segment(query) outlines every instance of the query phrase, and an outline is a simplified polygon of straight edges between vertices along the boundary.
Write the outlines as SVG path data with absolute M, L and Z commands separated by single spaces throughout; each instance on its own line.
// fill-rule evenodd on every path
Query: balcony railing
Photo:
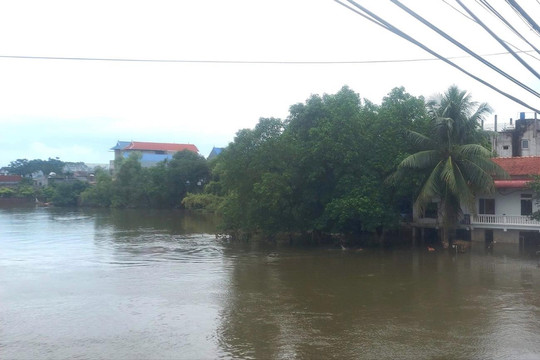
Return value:
M 499 225 L 522 226 L 528 227 L 531 226 L 540 226 L 540 222 L 536 220 L 531 220 L 528 216 L 514 215 L 478 215 L 474 216 L 471 216 L 471 224 L 476 225 Z

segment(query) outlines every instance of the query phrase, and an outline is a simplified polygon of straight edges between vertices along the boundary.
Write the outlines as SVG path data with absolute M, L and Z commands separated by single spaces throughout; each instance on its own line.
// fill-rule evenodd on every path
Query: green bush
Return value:
M 0 190 L 0 198 L 9 198 L 14 196 L 16 192 L 13 189 L 5 187 L 1 187 Z
M 206 193 L 202 194 L 198 194 L 188 193 L 182 201 L 182 205 L 188 210 L 208 212 L 215 213 L 219 212 L 220 209 L 223 202 L 223 198 L 213 194 L 208 194 Z

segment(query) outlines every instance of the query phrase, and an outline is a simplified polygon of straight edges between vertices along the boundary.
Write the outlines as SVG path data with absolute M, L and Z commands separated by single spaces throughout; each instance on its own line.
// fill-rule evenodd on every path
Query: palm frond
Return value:
M 491 173 L 484 168 L 483 165 L 480 165 L 478 160 L 464 159 L 461 163 L 461 168 L 465 178 L 471 189 L 472 189 L 476 192 L 488 193 L 492 193 L 494 190 L 494 182 Z
M 434 128 L 434 137 L 438 144 L 438 146 L 444 145 L 448 145 L 452 144 L 452 137 L 454 121 L 453 119 L 444 117 L 439 117 L 435 119 L 433 126 Z
M 427 204 L 431 202 L 435 197 L 440 197 L 440 189 L 438 181 L 442 167 L 445 165 L 440 161 L 434 168 L 430 175 L 425 181 L 419 193 L 415 202 L 415 206 L 421 214 L 423 213 Z
M 509 177 L 508 173 L 505 170 L 492 160 L 492 158 L 480 157 L 471 156 L 467 159 L 478 166 L 492 177 L 499 179 L 508 179 Z
M 463 166 L 454 166 L 455 171 L 454 175 L 456 183 L 456 191 L 455 195 L 458 200 L 459 198 L 459 203 L 466 205 L 468 209 L 475 209 L 475 195 L 473 191 L 473 184 L 469 181 L 468 174 L 463 170 L 467 170 L 467 168 Z M 461 211 L 461 204 L 460 209 Z
M 448 188 L 450 192 L 455 193 L 458 191 L 456 182 L 454 164 L 451 156 L 449 156 L 444 162 L 444 166 L 442 167 L 441 174 L 441 179 L 443 183 L 444 186 Z
M 440 155 L 438 151 L 434 150 L 424 150 L 426 151 L 421 151 L 414 154 L 410 155 L 406 158 L 398 165 L 398 169 L 402 169 L 406 168 L 411 169 L 425 169 L 430 167 L 436 164 L 440 161 Z
M 491 154 L 489 150 L 478 144 L 466 144 L 464 145 L 460 145 L 453 147 L 453 151 L 459 158 L 482 157 L 488 159 L 490 158 Z
M 494 110 L 486 103 L 481 103 L 477 108 L 475 112 L 469 118 L 475 122 L 478 122 L 484 119 L 485 115 L 491 114 L 490 113 Z
M 427 149 L 432 148 L 435 146 L 435 142 L 429 137 L 420 133 L 413 131 L 409 130 L 405 132 L 405 135 L 410 142 L 416 147 L 420 149 Z

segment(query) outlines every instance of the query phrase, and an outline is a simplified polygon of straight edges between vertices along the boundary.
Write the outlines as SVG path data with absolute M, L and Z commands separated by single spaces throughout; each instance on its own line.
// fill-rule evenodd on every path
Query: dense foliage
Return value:
M 383 234 L 386 229 L 395 228 L 399 220 L 402 207 L 409 208 L 417 182 L 412 176 L 397 190 L 385 181 L 411 149 L 403 135 L 407 129 L 421 131 L 427 127 L 428 119 L 424 100 L 410 95 L 402 88 L 395 88 L 379 106 L 360 99 L 358 95 L 345 86 L 335 95 L 311 96 L 306 102 L 291 106 L 289 117 L 284 121 L 273 118 L 262 118 L 253 130 L 243 129 L 219 157 L 213 175 L 219 184 L 217 195 L 223 195 L 222 211 L 226 228 L 230 231 L 257 232 L 272 235 L 280 232 L 316 235 L 335 232 L 354 234 L 365 232 Z
M 175 154 L 171 160 L 159 163 L 155 166 L 146 168 L 141 166 L 139 159 L 140 154 L 134 153 L 129 158 L 122 160 L 116 164 L 117 172 L 113 178 L 106 171 L 97 171 L 95 175 L 96 183 L 81 193 L 81 205 L 98 207 L 133 208 L 169 208 L 180 207 L 182 199 L 189 193 L 198 193 L 202 191 L 204 185 L 208 180 L 210 172 L 207 162 L 202 156 L 186 150 Z
M 55 159 L 50 158 L 47 160 L 35 159 L 31 160 L 23 159 L 18 159 L 9 163 L 8 170 L 11 174 L 15 174 L 23 176 L 28 176 L 36 172 L 41 171 L 46 175 L 51 174 L 49 173 L 53 172 L 57 174 L 61 174 L 63 170 L 65 163 L 57 158 Z
M 444 246 L 449 246 L 450 232 L 454 227 L 462 214 L 462 205 L 474 213 L 476 208 L 475 203 L 475 193 L 490 193 L 494 191 L 493 176 L 506 177 L 504 170 L 491 160 L 491 151 L 480 144 L 487 144 L 487 133 L 480 128 L 480 120 L 482 116 L 490 111 L 487 104 L 477 104 L 470 99 L 470 95 L 453 85 L 441 98 L 428 104 L 432 116 L 430 125 L 431 129 L 427 134 L 412 131 L 408 131 L 408 135 L 419 151 L 405 158 L 399 165 L 394 177 L 400 180 L 409 173 L 423 173 L 422 186 L 415 203 L 421 213 L 433 201 L 439 201 L 439 213 L 442 218 L 442 242 Z
M 528 187 L 533 191 L 533 199 L 537 207 L 540 207 L 540 177 L 539 175 L 535 175 L 534 177 L 533 175 L 533 179 L 530 183 L 529 181 Z M 531 218 L 535 220 L 540 221 L 540 210 L 537 210 L 532 213 Z
M 103 170 L 96 171 L 94 185 L 72 181 L 53 184 L 42 192 L 43 197 L 59 205 L 132 208 L 168 208 L 183 207 L 194 210 L 218 212 L 222 215 L 224 230 L 230 233 L 252 234 L 257 233 L 270 237 L 278 234 L 301 235 L 317 240 L 323 235 L 335 233 L 348 234 L 356 238 L 362 234 L 377 234 L 381 240 L 387 230 L 396 228 L 404 215 L 410 216 L 414 202 L 422 212 L 434 198 L 443 206 L 438 208 L 445 221 L 445 229 L 458 219 L 462 204 L 472 206 L 473 193 L 492 189 L 492 175 L 501 172 L 490 159 L 488 136 L 479 127 L 480 120 L 489 110 L 487 104 L 474 104 L 466 92 L 452 86 L 442 97 L 426 103 L 422 97 L 414 97 L 401 88 L 395 88 L 377 105 L 361 98 L 346 86 L 335 94 L 313 95 L 304 102 L 292 105 L 287 119 L 261 118 L 255 127 L 238 131 L 234 140 L 219 156 L 209 162 L 197 154 L 187 151 L 176 153 L 170 161 L 164 161 L 152 167 L 142 167 L 138 153 L 116 163 L 114 176 Z M 10 164 L 11 172 L 26 175 L 39 170 L 60 172 L 58 159 L 45 161 L 18 160 Z M 4 190 L 0 196 L 11 196 L 11 190 Z

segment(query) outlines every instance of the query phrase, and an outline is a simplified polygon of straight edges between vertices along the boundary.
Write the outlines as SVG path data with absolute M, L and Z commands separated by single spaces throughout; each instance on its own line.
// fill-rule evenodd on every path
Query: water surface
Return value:
M 471 253 L 455 255 L 443 252 L 428 252 L 424 247 L 387 250 L 292 247 L 221 240 L 215 237 L 216 219 L 170 211 L 80 211 L 50 208 L 31 209 L 0 209 L 0 359 L 325 359 L 417 359 L 421 358 L 490 359 L 540 359 L 540 269 L 534 254 L 519 253 L 518 249 L 497 247 L 492 254 L 474 246 Z

